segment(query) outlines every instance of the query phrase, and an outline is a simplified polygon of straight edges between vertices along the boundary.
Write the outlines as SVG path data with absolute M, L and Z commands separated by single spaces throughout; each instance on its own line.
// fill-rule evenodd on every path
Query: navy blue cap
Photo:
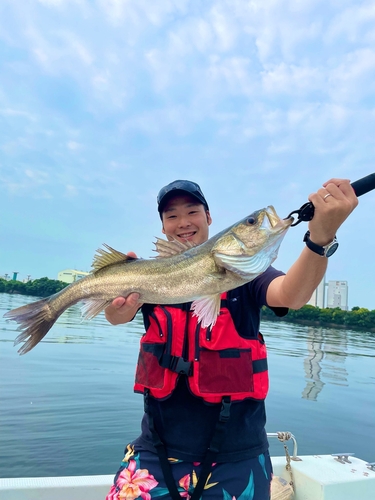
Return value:
M 196 198 L 199 202 L 203 204 L 206 210 L 210 210 L 209 209 L 207 202 L 200 187 L 197 183 L 191 181 L 185 180 L 176 180 L 165 186 L 160 190 L 157 199 L 158 209 L 160 216 L 161 216 L 166 204 L 171 197 L 181 192 L 186 193 Z

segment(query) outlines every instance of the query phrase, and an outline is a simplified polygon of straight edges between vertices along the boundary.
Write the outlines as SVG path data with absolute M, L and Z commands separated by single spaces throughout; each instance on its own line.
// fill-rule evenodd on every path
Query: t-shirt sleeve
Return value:
M 249 283 L 253 296 L 256 298 L 259 308 L 266 306 L 274 312 L 276 316 L 281 317 L 285 316 L 288 313 L 289 309 L 284 307 L 271 307 L 267 304 L 266 297 L 268 287 L 271 282 L 276 278 L 280 276 L 284 276 L 285 273 L 274 268 L 275 267 L 270 266 L 265 272 L 261 274 L 251 282 Z

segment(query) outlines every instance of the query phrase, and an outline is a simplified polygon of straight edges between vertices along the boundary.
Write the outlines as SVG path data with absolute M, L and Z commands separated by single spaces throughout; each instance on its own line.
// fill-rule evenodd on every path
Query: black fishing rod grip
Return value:
M 355 192 L 357 196 L 358 197 L 374 189 L 375 189 L 375 173 L 372 173 L 358 180 L 351 183 L 351 185 Z
M 357 197 L 358 197 L 374 189 L 375 189 L 375 173 L 372 173 L 358 180 L 351 183 L 351 185 Z M 305 222 L 312 220 L 314 213 L 315 208 L 312 202 L 307 202 L 297 211 L 292 212 L 288 217 L 289 217 L 295 213 L 298 213 L 298 220 L 291 225 L 294 226 L 304 221 Z

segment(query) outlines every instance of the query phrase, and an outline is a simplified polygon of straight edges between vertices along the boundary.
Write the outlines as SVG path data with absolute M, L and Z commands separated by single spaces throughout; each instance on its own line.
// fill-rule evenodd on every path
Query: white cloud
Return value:
M 223 90 L 227 92 L 228 91 L 233 94 L 249 95 L 253 94 L 257 84 L 257 77 L 252 74 L 250 60 L 243 57 L 230 57 L 221 59 L 217 56 L 212 57 L 209 65 L 207 69 L 207 75 L 209 79 L 209 83 L 214 85 L 218 83 L 224 83 Z
M 7 117 L 18 117 L 25 118 L 28 120 L 35 122 L 37 119 L 35 115 L 30 113 L 26 111 L 9 108 L 5 108 L 7 109 L 0 109 L 0 115 Z
M 82 148 L 82 144 L 79 143 L 74 141 L 69 141 L 67 144 L 67 148 L 72 151 L 76 151 Z
M 208 17 L 208 21 L 212 28 L 216 36 L 217 50 L 228 51 L 234 47 L 237 38 L 236 31 L 236 23 L 232 21 L 233 17 L 231 16 L 227 16 L 219 4 L 213 6 L 210 12 Z
M 349 52 L 343 57 L 341 63 L 330 72 L 329 80 L 330 94 L 332 100 L 338 102 L 358 102 L 366 96 L 373 95 L 375 88 L 375 50 L 368 48 L 363 48 Z
M 266 93 L 274 96 L 283 93 L 289 94 L 295 96 L 296 94 L 308 94 L 317 90 L 324 91 L 325 81 L 325 76 L 323 68 L 316 68 L 308 66 L 300 66 L 290 65 L 284 62 L 278 64 L 268 68 L 262 72 L 262 78 L 263 88 Z
M 356 3 L 356 5 L 349 5 L 346 9 L 345 7 L 339 11 L 330 24 L 329 28 L 324 35 L 325 40 L 329 43 L 341 38 L 347 42 L 353 43 L 357 43 L 364 39 L 368 41 L 374 41 L 375 2 L 372 0 L 364 0 L 364 1 Z
M 169 20 L 175 15 L 180 15 L 185 12 L 189 0 L 159 0 L 156 2 L 151 2 L 147 0 L 98 0 L 98 4 L 102 10 L 113 25 L 118 26 L 122 24 L 131 25 L 133 29 L 147 23 L 157 26 L 161 26 L 165 21 Z
M 77 186 L 71 185 L 72 184 L 69 184 L 65 185 L 65 195 L 68 197 L 74 197 L 78 195 L 79 194 L 79 190 L 78 190 Z

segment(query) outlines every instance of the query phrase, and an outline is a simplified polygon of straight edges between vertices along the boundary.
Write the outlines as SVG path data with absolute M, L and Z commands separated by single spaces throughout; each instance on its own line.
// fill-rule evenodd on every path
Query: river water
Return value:
M 79 306 L 74 306 L 63 314 L 42 342 L 28 354 L 19 357 L 13 343 L 16 336 L 16 324 L 1 317 L 7 311 L 36 299 L 19 295 L 0 294 L 0 477 L 15 477 L 108 474 L 115 473 L 122 458 L 124 445 L 139 434 L 143 405 L 142 396 L 133 393 L 132 387 L 140 337 L 143 332 L 142 320 L 137 316 L 131 324 L 113 327 L 107 323 L 103 314 L 90 321 L 82 321 Z M 260 325 L 268 346 L 271 387 L 267 398 L 268 432 L 290 431 L 297 437 L 299 455 L 351 452 L 364 460 L 375 463 L 375 333 L 369 333 L 303 326 L 265 321 Z M 271 439 L 271 455 L 283 455 L 283 446 Z

